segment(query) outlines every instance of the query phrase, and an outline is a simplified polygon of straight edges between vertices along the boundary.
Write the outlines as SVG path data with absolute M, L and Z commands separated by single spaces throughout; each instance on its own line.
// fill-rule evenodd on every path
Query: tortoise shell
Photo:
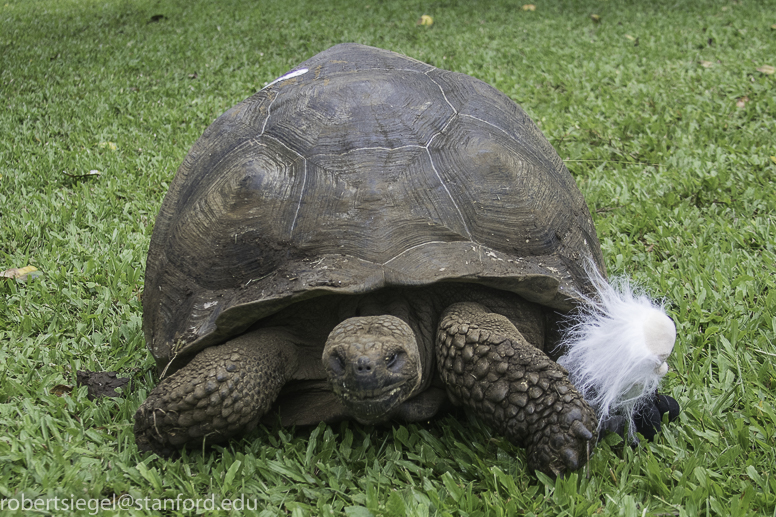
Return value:
M 590 288 L 584 264 L 591 260 L 604 271 L 600 247 L 586 202 L 561 159 L 526 113 L 505 95 L 478 79 L 440 69 L 393 52 L 355 44 L 340 44 L 313 57 L 220 116 L 196 142 L 178 170 L 157 217 L 149 249 L 143 302 L 145 339 L 160 368 L 182 366 L 195 352 L 241 333 L 257 321 L 303 299 L 333 293 L 364 293 L 390 286 L 421 286 L 443 281 L 471 282 L 511 291 L 531 301 L 564 311 L 571 309 Z

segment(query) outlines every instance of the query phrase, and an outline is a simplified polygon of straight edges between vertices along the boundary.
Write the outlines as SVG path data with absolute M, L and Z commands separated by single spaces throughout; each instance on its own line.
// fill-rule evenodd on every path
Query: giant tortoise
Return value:
M 563 315 L 597 302 L 595 275 L 605 276 L 604 261 L 588 207 L 562 160 L 523 110 L 506 96 L 478 79 L 443 70 L 389 51 L 353 44 L 340 44 L 313 57 L 220 116 L 194 145 L 175 176 L 157 217 L 149 249 L 143 302 L 145 338 L 163 378 L 134 415 L 138 448 L 166 455 L 181 447 L 219 441 L 254 428 L 268 414 L 286 424 L 308 424 L 352 418 L 362 423 L 426 420 L 447 405 L 464 405 L 512 442 L 526 447 L 529 467 L 556 475 L 583 465 L 597 439 L 597 415 L 552 354 L 561 338 L 558 321 Z M 663 313 L 657 327 L 674 328 Z M 656 372 L 667 354 L 653 356 Z

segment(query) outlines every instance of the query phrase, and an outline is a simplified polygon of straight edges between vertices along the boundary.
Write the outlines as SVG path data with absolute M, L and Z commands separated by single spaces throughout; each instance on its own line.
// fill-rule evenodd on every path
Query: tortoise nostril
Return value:
M 360 374 L 368 374 L 372 372 L 373 366 L 371 359 L 365 356 L 362 356 L 357 359 L 356 364 L 356 372 Z

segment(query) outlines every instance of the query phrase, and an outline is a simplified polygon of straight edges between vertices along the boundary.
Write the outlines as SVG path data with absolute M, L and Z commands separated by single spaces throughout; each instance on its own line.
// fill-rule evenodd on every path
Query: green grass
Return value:
M 683 515 L 776 515 L 776 403 L 776 290 L 774 274 L 776 239 L 776 79 L 755 69 L 776 64 L 776 2 L 628 2 L 624 0 L 538 3 L 534 13 L 509 0 L 428 2 L 414 1 L 263 2 L 7 0 L 0 7 L 0 270 L 34 264 L 45 275 L 27 283 L 0 281 L 0 498 L 216 498 L 257 500 L 263 515 Z M 388 48 L 447 69 L 471 74 L 503 90 L 531 114 L 567 163 L 592 208 L 610 272 L 629 274 L 657 296 L 665 296 L 680 333 L 663 389 L 679 400 L 684 412 L 656 441 L 633 450 L 610 441 L 599 446 L 587 469 L 557 482 L 527 474 L 524 451 L 510 445 L 475 420 L 441 419 L 427 425 L 374 429 L 353 424 L 294 431 L 263 428 L 214 452 L 190 453 L 175 462 L 137 454 L 131 415 L 157 381 L 140 329 L 144 260 L 160 200 L 189 147 L 218 115 L 309 56 L 345 40 Z M 126 397 L 89 402 L 83 388 L 61 397 L 51 392 L 58 384 L 73 385 L 76 369 L 119 371 L 136 380 Z M 431 28 L 415 26 L 422 13 L 435 17 Z M 92 170 L 101 176 L 85 179 L 71 178 Z

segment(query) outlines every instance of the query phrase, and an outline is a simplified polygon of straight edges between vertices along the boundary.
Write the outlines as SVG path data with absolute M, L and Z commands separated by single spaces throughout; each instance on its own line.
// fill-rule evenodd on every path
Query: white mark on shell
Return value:
M 292 71 L 276 79 L 265 86 L 264 88 L 268 88 L 277 83 L 284 80 L 289 79 L 300 76 L 308 72 L 308 69 L 307 68 Z

